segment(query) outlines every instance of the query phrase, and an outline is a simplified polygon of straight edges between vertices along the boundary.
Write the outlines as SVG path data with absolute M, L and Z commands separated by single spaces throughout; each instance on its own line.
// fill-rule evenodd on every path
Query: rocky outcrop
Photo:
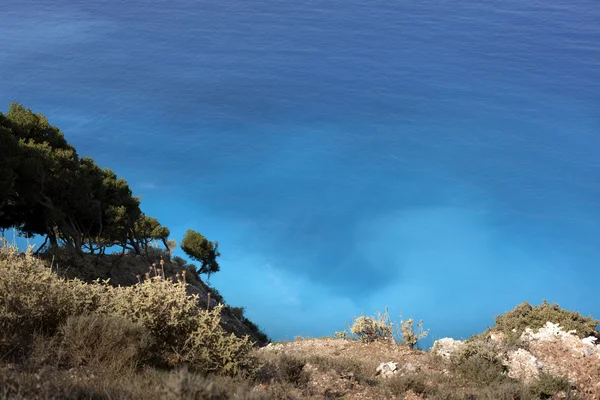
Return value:
M 384 362 L 379 365 L 376 369 L 376 373 L 375 374 L 376 376 L 380 376 L 384 378 L 389 378 L 393 376 L 397 373 L 398 369 L 398 363 L 394 362 Z
M 444 358 L 449 358 L 457 350 L 464 345 L 464 342 L 450 338 L 443 338 L 434 342 L 434 344 L 431 350 L 434 354 L 440 356 Z
M 544 364 L 537 360 L 537 358 L 527 350 L 519 348 L 518 350 L 508 352 L 506 356 L 506 361 L 502 363 L 508 368 L 508 376 L 521 380 L 527 383 L 530 383 L 538 379 L 541 371 Z
M 586 357 L 596 356 L 600 359 L 600 345 L 596 345 L 597 338 L 593 337 L 589 337 L 581 339 L 577 336 L 574 330 L 566 332 L 557 324 L 548 322 L 536 332 L 529 328 L 526 328 L 525 332 L 521 335 L 521 339 L 530 345 L 535 346 L 542 343 L 559 343 L 577 356 Z
M 376 368 L 375 375 L 384 378 L 390 378 L 396 375 L 402 376 L 407 374 L 416 372 L 418 367 L 411 363 L 407 363 L 399 367 L 397 362 L 389 361 L 391 362 L 383 362 Z

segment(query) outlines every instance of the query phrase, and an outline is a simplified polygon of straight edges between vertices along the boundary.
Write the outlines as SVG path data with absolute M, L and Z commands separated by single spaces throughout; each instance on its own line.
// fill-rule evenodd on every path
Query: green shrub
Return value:
M 241 320 L 244 316 L 244 311 L 245 311 L 244 307 L 231 307 L 231 311 L 234 316 L 238 319 Z
M 538 398 L 543 399 L 548 399 L 557 394 L 561 392 L 570 393 L 572 386 L 567 377 L 556 377 L 552 375 L 546 373 L 542 373 L 537 381 L 531 385 L 530 392 Z
M 270 340 L 270 339 L 267 334 L 266 334 L 253 322 L 246 317 L 244 315 L 241 319 L 241 321 L 252 333 L 257 340 L 259 344 L 265 344 L 271 341 Z
M 497 346 L 493 343 L 477 338 L 468 340 L 453 353 L 450 358 L 450 362 L 451 370 L 477 386 L 485 386 L 506 379 L 505 374 L 506 368 L 499 357 Z
M 115 372 L 128 368 L 135 367 L 149 359 L 153 341 L 149 331 L 145 328 L 122 317 L 106 315 L 90 314 L 91 315 L 69 317 L 59 329 L 60 342 L 59 349 L 60 357 L 73 366 L 85 365 L 100 366 L 106 367 Z
M 591 336 L 600 337 L 600 334 L 597 328 L 600 322 L 590 317 L 585 317 L 577 312 L 565 310 L 561 309 L 558 304 L 551 304 L 544 300 L 542 304 L 537 306 L 532 306 L 526 302 L 521 303 L 512 310 L 502 315 L 496 317 L 494 327 L 507 335 L 520 335 L 528 327 L 535 331 L 544 326 L 547 322 L 558 323 L 564 331 L 576 330 L 576 335 L 581 338 Z

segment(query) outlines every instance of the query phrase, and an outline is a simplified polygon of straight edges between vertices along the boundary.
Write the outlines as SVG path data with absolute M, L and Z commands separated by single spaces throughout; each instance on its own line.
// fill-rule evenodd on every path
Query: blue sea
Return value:
M 356 1 L 222 0 L 74 1 L 70 0 L 26 1 L 4 0 L 0 17 L 0 110 L 5 111 L 14 99 L 47 116 L 80 152 L 127 179 L 145 210 L 171 229 L 173 239 L 179 241 L 189 227 L 220 243 L 222 271 L 210 279 L 231 305 L 246 307 L 246 314 L 276 340 L 333 334 L 356 316 L 389 307 L 391 316 L 422 318 L 431 338 L 469 336 L 493 324 L 493 317 L 526 300 L 537 305 L 544 299 L 599 318 L 600 246 L 600 6 L 599 0 L 545 1 L 488 0 Z

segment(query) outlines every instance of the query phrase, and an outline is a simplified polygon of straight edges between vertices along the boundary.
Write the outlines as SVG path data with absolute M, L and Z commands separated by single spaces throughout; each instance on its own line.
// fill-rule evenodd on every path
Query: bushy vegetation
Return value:
M 197 274 L 210 274 L 218 272 L 220 268 L 216 258 L 220 256 L 220 252 L 218 250 L 218 243 L 209 241 L 200 233 L 190 229 L 186 233 L 182 241 L 181 246 L 182 250 L 192 259 L 201 263 L 200 267 L 197 271 Z
M 160 242 L 169 253 L 174 247 L 174 242 L 167 240 L 171 232 L 155 218 L 144 214 L 140 207 L 140 198 L 134 196 L 127 182 L 109 169 L 101 168 L 93 159 L 80 157 L 73 146 L 69 144 L 58 127 L 52 126 L 44 115 L 32 111 L 19 103 L 13 102 L 5 114 L 0 113 L 0 209 L 0 230 L 13 228 L 25 237 L 40 236 L 46 238 L 42 248 L 49 242 L 51 248 L 66 247 L 79 253 L 102 254 L 115 247 L 123 252 L 130 251 L 137 255 L 150 253 Z M 217 245 L 195 231 L 189 231 L 182 246 L 189 255 L 202 263 L 199 273 L 213 273 L 219 270 Z
M 367 343 L 384 340 L 395 341 L 400 342 L 414 349 L 419 340 L 424 338 L 428 335 L 428 331 L 423 331 L 423 320 L 419 321 L 415 327 L 413 319 L 401 320 L 399 324 L 394 324 L 389 316 L 387 308 L 385 313 L 378 312 L 376 316 L 369 316 L 363 315 L 354 319 L 353 323 L 349 328 L 350 335 L 345 331 L 335 332 L 334 338 L 345 339 L 356 338 L 361 341 Z
M 135 323 L 121 316 L 94 313 L 85 315 L 70 316 L 59 328 L 55 343 L 53 343 L 57 359 L 69 366 L 76 367 L 83 365 L 97 367 L 106 367 L 115 372 L 133 369 L 148 362 L 152 359 L 152 351 L 155 346 L 155 340 L 148 329 L 139 323 Z M 45 353 L 50 353 L 47 349 Z
M 551 304 L 544 300 L 541 305 L 533 306 L 526 302 L 521 303 L 512 310 L 502 315 L 496 317 L 495 324 L 492 328 L 500 331 L 509 336 L 520 336 L 524 331 L 528 327 L 536 331 L 548 322 L 556 323 L 560 324 L 561 328 L 566 331 L 575 330 L 578 337 L 583 338 L 591 336 L 600 338 L 600 333 L 598 329 L 600 321 L 596 320 L 591 317 L 585 317 L 577 312 L 561 309 L 558 304 Z
M 467 341 L 452 354 L 450 358 L 450 365 L 453 371 L 467 380 L 475 383 L 479 386 L 487 386 L 507 379 L 505 374 L 506 368 L 500 359 L 498 346 L 493 342 L 478 338 L 474 338 Z
M 129 363 L 151 361 L 143 355 L 147 345 L 153 348 L 155 364 L 171 367 L 186 364 L 194 371 L 229 375 L 250 374 L 257 368 L 256 361 L 251 354 L 252 344 L 247 337 L 241 338 L 226 333 L 220 325 L 221 306 L 208 310 L 199 309 L 197 296 L 186 294 L 185 284 L 176 277 L 167 280 L 157 267 L 137 284 L 129 287 L 113 287 L 104 282 L 88 284 L 76 279 L 70 280 L 61 279 L 30 253 L 22 257 L 13 249 L 4 248 L 0 252 L 0 355 L 26 356 L 37 334 L 50 339 L 60 338 L 61 348 L 73 360 L 110 360 L 114 364 L 111 354 Z M 129 342 L 129 338 L 137 337 L 138 348 Z M 104 336 L 94 340 L 94 332 Z M 98 354 L 93 349 L 94 343 L 98 346 Z
M 387 314 L 378 313 L 377 317 L 372 317 L 364 315 L 357 317 L 350 328 L 350 332 L 357 337 L 360 341 L 368 343 L 380 340 L 389 340 L 393 338 L 393 326 Z
M 414 319 L 408 319 L 400 322 L 400 327 L 401 335 L 403 343 L 410 347 L 412 349 L 417 345 L 418 341 L 424 338 L 429 334 L 429 330 L 425 331 L 423 329 L 423 321 L 421 320 L 414 326 Z

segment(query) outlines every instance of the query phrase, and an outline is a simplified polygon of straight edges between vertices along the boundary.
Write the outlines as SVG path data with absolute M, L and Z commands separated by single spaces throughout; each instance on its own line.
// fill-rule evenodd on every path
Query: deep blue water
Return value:
M 483 0 L 398 2 L 370 1 L 149 1 L 141 2 L 53 0 L 41 3 L 9 0 L 0 14 L 0 110 L 15 99 L 50 118 L 81 153 L 124 176 L 143 199 L 143 209 L 170 227 L 176 240 L 190 227 L 220 242 L 222 271 L 212 281 L 232 305 L 246 305 L 248 315 L 276 339 L 331 334 L 357 315 L 389 307 L 392 314 L 424 319 L 433 336 L 470 336 L 494 322 L 492 317 L 525 300 L 538 304 L 543 298 L 600 318 L 597 290 L 600 279 L 600 160 L 600 3 L 595 0 L 497 1 Z

